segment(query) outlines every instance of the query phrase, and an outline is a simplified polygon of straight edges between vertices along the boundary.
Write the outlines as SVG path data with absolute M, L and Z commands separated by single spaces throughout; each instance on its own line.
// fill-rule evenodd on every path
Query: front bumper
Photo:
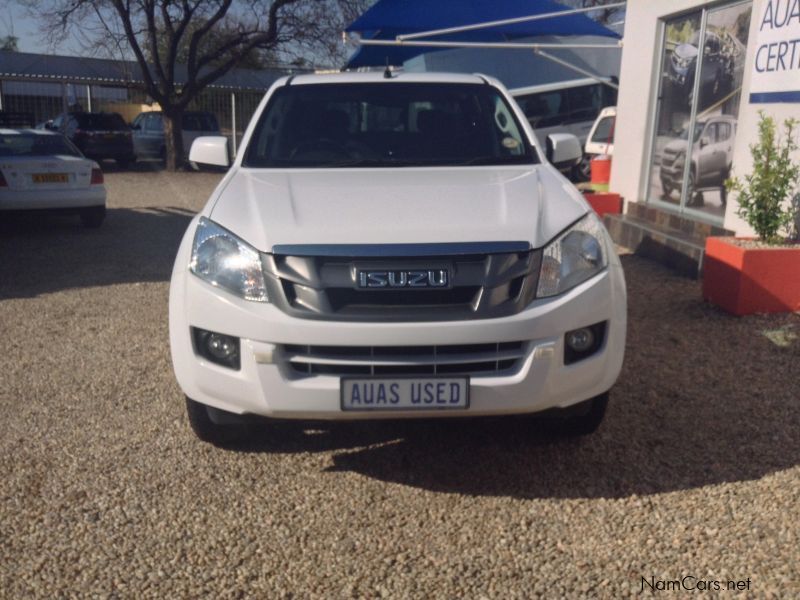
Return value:
M 661 165 L 659 175 L 661 181 L 669 184 L 673 187 L 680 187 L 683 185 L 685 162 L 682 160 L 673 160 L 671 161 L 664 161 Z
M 423 418 L 531 413 L 555 407 L 567 407 L 608 391 L 617 379 L 623 360 L 626 330 L 626 296 L 624 278 L 619 260 L 613 255 L 608 270 L 563 295 L 533 302 L 527 309 L 510 317 L 464 321 L 377 323 L 319 321 L 290 317 L 274 306 L 241 300 L 198 279 L 187 270 L 196 220 L 190 226 L 178 252 L 170 289 L 170 342 L 175 375 L 184 393 L 194 400 L 233 413 L 292 419 L 335 419 Z M 473 376 L 470 382 L 470 406 L 468 410 L 440 411 L 343 412 L 340 407 L 340 377 L 323 375 L 299 378 L 283 360 L 279 345 L 362 346 L 411 346 L 511 342 L 526 341 L 526 355 L 513 375 Z M 241 369 L 237 371 L 218 366 L 195 355 L 189 327 L 197 327 L 241 338 Z M 570 365 L 564 365 L 564 332 L 607 320 L 606 340 L 601 349 L 590 357 Z

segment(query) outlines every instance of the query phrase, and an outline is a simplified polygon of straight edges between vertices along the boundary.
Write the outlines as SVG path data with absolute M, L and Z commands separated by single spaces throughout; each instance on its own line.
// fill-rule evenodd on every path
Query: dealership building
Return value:
M 732 175 L 742 176 L 752 170 L 749 146 L 757 141 L 760 110 L 782 123 L 785 118 L 800 117 L 800 0 L 764 0 L 721 2 L 678 0 L 667 2 L 629 0 L 627 10 L 610 189 L 625 198 L 625 214 L 605 219 L 615 241 L 650 255 L 690 274 L 696 274 L 702 263 L 705 236 L 719 234 L 752 235 L 752 231 L 737 214 L 736 196 L 727 197 L 723 181 Z

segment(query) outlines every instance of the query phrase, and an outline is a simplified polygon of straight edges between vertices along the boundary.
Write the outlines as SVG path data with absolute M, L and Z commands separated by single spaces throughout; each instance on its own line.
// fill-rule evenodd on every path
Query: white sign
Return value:
M 753 16 L 757 21 L 757 36 L 755 42 L 755 58 L 750 88 L 750 103 L 800 102 L 800 0 L 766 0 L 755 4 L 760 6 L 759 14 Z

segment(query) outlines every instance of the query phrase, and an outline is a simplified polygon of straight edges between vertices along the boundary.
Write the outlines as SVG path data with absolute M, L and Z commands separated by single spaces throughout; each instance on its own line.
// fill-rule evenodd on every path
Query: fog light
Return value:
M 565 334 L 564 343 L 564 364 L 567 365 L 580 361 L 591 356 L 600 350 L 604 344 L 607 326 L 607 322 L 602 322 L 570 331 Z
M 567 333 L 566 340 L 567 345 L 573 350 L 577 352 L 586 352 L 593 345 L 595 337 L 590 328 L 581 328 Z
M 227 361 L 238 351 L 237 345 L 233 338 L 212 332 L 206 339 L 206 346 L 210 354 L 220 360 Z
M 194 345 L 195 353 L 211 362 L 236 370 L 240 369 L 240 342 L 239 338 L 197 328 L 192 328 L 192 336 Z

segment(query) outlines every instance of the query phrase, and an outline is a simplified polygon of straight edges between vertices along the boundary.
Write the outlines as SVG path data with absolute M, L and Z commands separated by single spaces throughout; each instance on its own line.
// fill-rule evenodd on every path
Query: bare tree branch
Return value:
M 88 52 L 135 61 L 141 73 L 141 87 L 162 109 L 165 119 L 169 168 L 182 162 L 181 115 L 204 89 L 233 68 L 246 62 L 261 68 L 282 60 L 306 64 L 318 63 L 321 57 L 326 57 L 326 66 L 344 59 L 346 48 L 339 40 L 339 35 L 348 22 L 376 0 L 22 0 L 45 24 L 45 32 L 53 44 L 68 38 L 80 40 Z M 183 63 L 186 69 L 186 79 L 178 78 Z

